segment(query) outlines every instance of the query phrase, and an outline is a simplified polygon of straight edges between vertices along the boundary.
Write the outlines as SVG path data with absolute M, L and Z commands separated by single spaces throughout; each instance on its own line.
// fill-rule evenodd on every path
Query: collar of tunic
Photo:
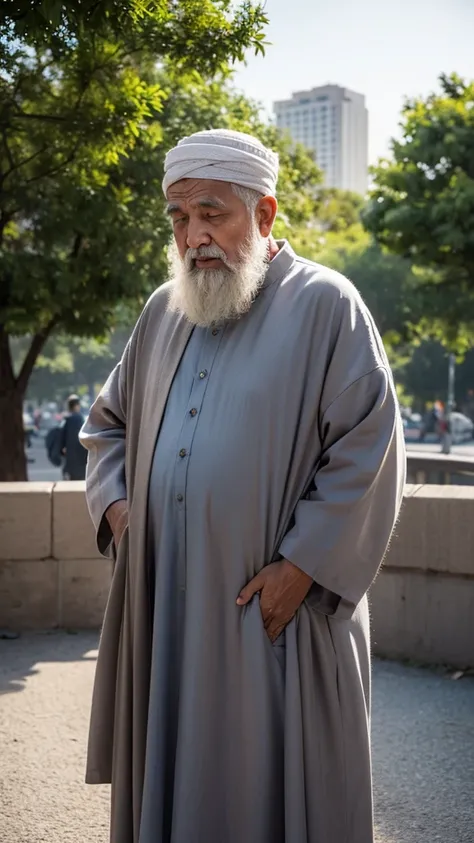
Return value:
M 265 288 L 277 281 L 279 281 L 285 276 L 292 266 L 296 259 L 294 251 L 286 240 L 278 240 L 276 244 L 280 247 L 278 252 L 269 264 L 262 287 Z

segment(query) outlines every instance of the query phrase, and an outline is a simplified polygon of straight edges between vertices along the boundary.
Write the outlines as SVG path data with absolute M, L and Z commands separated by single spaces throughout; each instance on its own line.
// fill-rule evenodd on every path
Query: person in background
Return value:
M 85 478 L 87 459 L 87 452 L 79 440 L 79 433 L 84 423 L 84 417 L 81 411 L 80 398 L 76 395 L 71 395 L 67 400 L 68 413 L 61 426 L 61 454 L 65 457 L 63 468 L 63 476 L 65 480 L 84 480 Z

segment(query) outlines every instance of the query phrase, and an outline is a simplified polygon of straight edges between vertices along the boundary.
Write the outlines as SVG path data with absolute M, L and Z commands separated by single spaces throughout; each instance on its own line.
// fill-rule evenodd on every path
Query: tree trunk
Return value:
M 27 467 L 25 449 L 25 437 L 23 421 L 23 402 L 29 380 L 36 361 L 55 323 L 53 318 L 45 329 L 34 336 L 24 360 L 18 378 L 14 373 L 8 335 L 4 326 L 0 323 L 0 482 L 23 481 L 27 480 Z
M 27 480 L 26 459 L 25 454 L 23 416 L 22 412 L 24 391 L 15 379 L 8 337 L 3 325 L 0 324 L 0 482 Z
M 0 482 L 19 481 L 27 480 L 27 471 L 25 451 L 25 441 L 23 421 L 23 394 L 16 388 L 5 389 L 0 380 Z

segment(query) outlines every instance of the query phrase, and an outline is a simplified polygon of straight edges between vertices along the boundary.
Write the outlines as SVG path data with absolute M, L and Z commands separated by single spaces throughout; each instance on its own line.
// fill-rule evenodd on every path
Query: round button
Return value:
M 187 455 L 187 450 L 183 448 L 179 451 L 179 455 L 182 459 L 183 458 Z
M 178 502 L 182 502 L 184 499 L 182 494 L 177 494 L 176 498 Z
M 200 379 L 204 379 L 207 375 L 207 370 L 204 370 L 199 373 L 199 377 Z
M 193 417 L 195 417 L 196 416 L 198 411 L 197 410 L 196 408 L 192 408 L 190 411 L 190 415 Z

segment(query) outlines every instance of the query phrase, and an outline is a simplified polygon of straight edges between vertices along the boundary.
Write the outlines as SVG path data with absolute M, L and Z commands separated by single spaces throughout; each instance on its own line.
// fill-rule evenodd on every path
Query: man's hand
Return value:
M 275 641 L 293 617 L 305 598 L 313 582 L 312 578 L 291 563 L 287 560 L 282 560 L 266 566 L 243 588 L 237 600 L 239 606 L 245 606 L 256 593 L 260 592 L 260 607 L 266 632 L 272 643 Z
M 128 523 L 128 507 L 127 500 L 123 499 L 116 501 L 108 507 L 105 514 L 113 535 L 116 550 L 117 549 L 123 533 Z

